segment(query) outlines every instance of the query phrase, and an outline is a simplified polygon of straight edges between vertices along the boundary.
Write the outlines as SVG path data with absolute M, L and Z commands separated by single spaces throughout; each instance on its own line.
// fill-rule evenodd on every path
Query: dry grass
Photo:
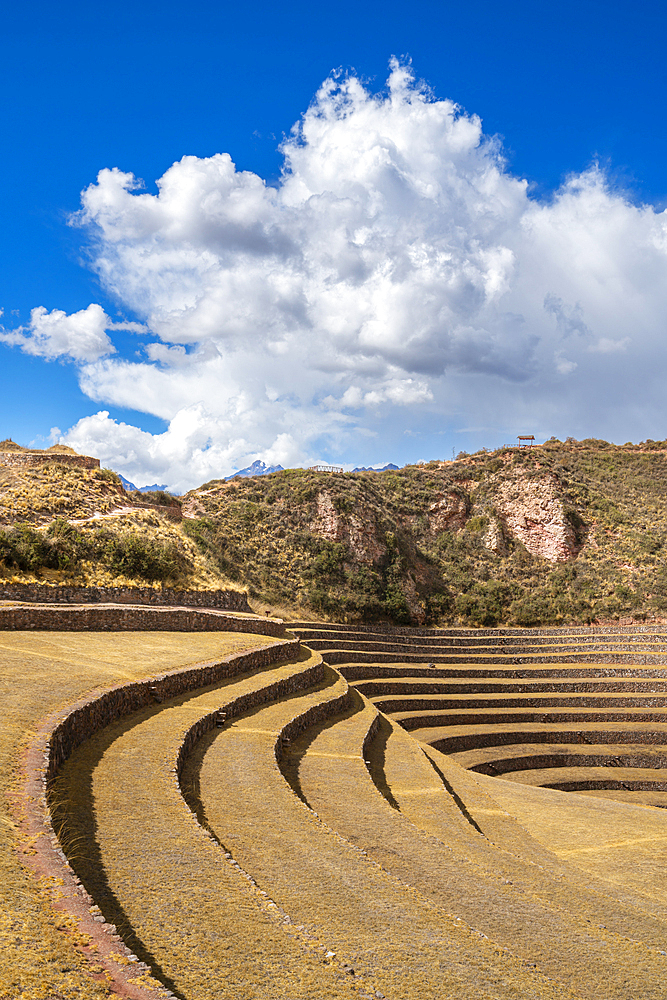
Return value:
M 315 645 L 346 646 L 350 663 L 341 667 L 382 711 L 392 714 L 364 752 L 374 784 L 386 797 L 383 811 L 377 810 L 359 757 L 370 718 L 368 705 L 337 725 L 304 738 L 298 779 L 305 795 L 320 815 L 406 882 L 426 892 L 425 877 L 444 902 L 454 890 L 463 917 L 515 953 L 536 959 L 538 967 L 589 996 L 626 998 L 629 980 L 642 996 L 660 996 L 667 939 L 667 896 L 663 884 L 667 859 L 667 813 L 646 807 L 655 793 L 637 792 L 636 806 L 628 789 L 638 781 L 664 783 L 665 671 L 662 662 L 633 663 L 633 656 L 648 649 L 665 654 L 660 630 L 603 632 L 487 633 L 468 637 L 445 633 L 416 636 L 338 629 L 329 626 L 295 629 Z M 360 645 L 369 659 L 391 639 L 416 656 L 458 653 L 461 662 L 436 664 L 381 663 L 356 664 Z M 603 790 L 587 796 L 532 787 L 576 780 L 625 783 L 624 801 L 605 801 Z M 455 851 L 460 860 L 454 871 L 427 845 L 401 830 L 398 814 Z M 498 921 L 497 902 L 477 879 L 486 871 L 496 897 L 506 892 L 500 885 L 511 884 L 520 896 L 505 909 L 511 918 Z M 558 651 L 578 647 L 589 652 L 585 663 L 557 663 Z M 499 662 L 484 664 L 469 653 L 486 647 L 496 652 Z M 629 664 L 605 662 L 609 648 L 627 652 Z M 526 650 L 543 650 L 546 663 L 531 663 Z M 526 913 L 526 899 L 539 900 L 542 912 Z M 667 801 L 665 792 L 656 792 L 657 805 Z M 427 743 L 450 750 L 446 757 Z M 340 805 L 352 801 L 353 788 L 356 810 Z M 484 767 L 485 775 L 463 770 Z
M 266 643 L 267 637 L 237 634 L 121 633 L 116 634 L 0 633 L 0 682 L 2 689 L 3 724 L 0 730 L 0 784 L 3 792 L 0 807 L 0 882 L 2 898 L 0 913 L 0 999 L 7 1000 L 100 1000 L 108 994 L 105 986 L 92 980 L 89 967 L 75 948 L 76 932 L 55 916 L 48 902 L 54 885 L 40 885 L 21 866 L 16 856 L 17 833 L 8 810 L 7 796 L 15 789 L 15 777 L 21 754 L 40 720 L 92 690 L 127 679 L 146 676 L 198 662 L 214 660 L 233 651 Z
M 182 528 L 160 512 L 134 507 L 135 502 L 145 502 L 145 496 L 125 493 L 115 475 L 107 470 L 86 470 L 54 463 L 17 469 L 0 468 L 0 526 L 6 526 L 0 540 L 0 577 L 17 582 L 39 581 L 54 584 L 101 586 L 158 586 L 163 583 L 182 589 L 243 589 L 237 584 L 231 583 L 204 556 Z M 141 550 L 141 558 L 123 562 L 114 551 L 114 540 Z
M 89 518 L 95 513 L 106 514 L 126 503 L 124 492 L 118 483 L 104 475 L 101 470 L 85 470 L 59 463 L 54 455 L 54 461 L 42 465 L 3 469 L 3 480 L 0 486 L 0 524 L 12 524 L 19 522 L 34 524 L 46 524 L 57 516 L 73 519 Z
M 256 889 L 223 857 L 221 849 L 199 828 L 180 794 L 171 770 L 186 730 L 201 717 L 240 696 L 300 673 L 320 659 L 303 657 L 299 661 L 227 681 L 200 694 L 185 696 L 153 709 L 140 712 L 98 734 L 76 752 L 64 768 L 58 789 L 62 815 L 68 814 L 65 835 L 71 862 L 109 921 L 113 921 L 135 952 L 155 969 L 164 983 L 191 1000 L 214 1000 L 222 995 L 238 1000 L 270 997 L 276 1000 L 349 999 L 354 995 L 343 976 L 324 966 L 321 954 L 306 946 Z
M 355 980 L 364 994 L 372 996 L 376 991 L 394 998 L 520 998 L 574 997 L 580 994 L 533 971 L 458 918 L 459 904 L 452 910 L 432 893 L 428 897 L 387 871 L 389 854 L 394 860 L 395 837 L 384 829 L 382 811 L 385 802 L 371 784 L 361 756 L 364 727 L 359 728 L 360 739 L 351 745 L 345 737 L 346 724 L 356 713 L 345 714 L 318 728 L 324 742 L 318 750 L 314 742 L 305 755 L 300 739 L 294 746 L 303 791 L 313 806 L 313 774 L 308 765 L 321 765 L 317 810 L 320 820 L 289 790 L 276 765 L 273 750 L 276 733 L 288 722 L 337 692 L 335 676 L 323 688 L 253 711 L 203 742 L 196 757 L 203 758 L 199 781 L 201 799 L 210 828 L 308 937 L 335 952 L 335 962 L 355 970 Z M 334 831 L 348 832 L 340 816 L 357 818 L 363 812 L 373 833 L 371 838 L 354 836 L 343 839 Z M 406 835 L 418 837 L 416 829 L 403 822 Z M 376 852 L 384 853 L 378 865 Z
M 612 882 L 621 888 L 647 896 L 665 907 L 667 903 L 667 891 L 664 875 L 667 864 L 667 816 L 664 811 L 609 799 L 528 786 L 518 783 L 497 780 L 479 775 L 480 783 L 493 798 L 539 840 L 563 860 L 591 874 Z
M 420 833 L 379 796 L 360 754 L 374 713 L 372 706 L 359 700 L 358 708 L 335 725 L 313 730 L 299 769 L 301 788 L 316 813 L 399 879 L 485 934 L 499 946 L 527 962 L 535 962 L 539 971 L 581 996 L 626 1000 L 628 972 L 640 996 L 659 1000 L 664 986 L 655 966 L 655 948 L 663 947 L 667 934 L 640 947 L 627 941 L 625 933 L 598 926 L 590 927 L 590 915 L 600 918 L 601 906 L 591 907 L 576 887 L 576 875 L 566 890 L 554 880 L 548 898 L 537 899 L 536 888 L 544 894 L 545 878 L 532 874 L 530 864 L 509 882 L 499 872 L 507 862 L 488 851 L 486 871 L 475 858 L 475 849 L 462 843 L 460 828 L 452 829 L 446 814 L 441 817 L 441 844 Z M 423 791 L 414 757 L 409 758 L 409 786 L 400 788 L 403 800 L 416 797 L 406 793 Z M 400 746 L 387 744 L 385 754 L 401 753 Z M 471 826 L 468 842 L 478 839 Z M 591 954 L 596 954 L 595 969 L 591 965 Z M 539 847 L 533 855 L 543 861 Z M 457 844 L 456 854 L 452 855 L 451 844 Z
M 660 813 L 639 851 L 640 871 L 632 872 L 631 812 L 613 826 L 604 802 L 584 822 L 576 807 L 559 829 L 557 810 L 547 808 L 549 793 L 470 774 L 432 750 L 433 768 L 414 739 L 387 723 L 366 743 L 377 710 L 357 694 L 351 708 L 307 729 L 293 744 L 281 775 L 274 754 L 276 739 L 286 724 L 345 691 L 345 681 L 331 668 L 319 686 L 252 710 L 199 741 L 182 776 L 190 801 L 224 850 L 200 829 L 179 793 L 172 770 L 184 734 L 195 721 L 237 697 L 300 673 L 319 658 L 305 654 L 299 661 L 248 674 L 137 713 L 99 732 L 73 754 L 58 781 L 56 823 L 61 822 L 70 861 L 108 920 L 114 922 L 140 957 L 185 1000 L 217 1000 L 221 993 L 237 1000 L 351 1000 L 383 995 L 402 1000 L 435 996 L 448 1000 L 615 1000 L 663 998 L 667 908 L 655 890 L 645 911 L 637 901 L 661 864 Z M 91 689 L 125 677 L 150 674 L 271 640 L 258 636 L 157 634 L 67 635 L 17 633 L 0 639 L 9 718 L 0 742 L 2 774 L 12 773 L 22 744 L 40 717 Z M 4 959 L 0 960 L 0 998 L 102 1000 L 105 988 L 89 979 L 70 934 L 56 931 L 47 899 L 16 864 L 9 830 L 0 850 L 0 875 L 7 891 Z M 614 866 L 620 870 L 613 887 L 597 880 L 602 864 Z M 608 836 L 596 856 L 597 820 L 608 825 Z M 501 785 L 509 789 L 507 802 L 495 797 Z

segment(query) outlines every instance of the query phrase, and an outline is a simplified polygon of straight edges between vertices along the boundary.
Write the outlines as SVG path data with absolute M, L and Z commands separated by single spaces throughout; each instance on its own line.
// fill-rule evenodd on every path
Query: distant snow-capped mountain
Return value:
M 399 467 L 391 463 L 389 463 L 382 468 L 370 467 L 357 467 L 352 470 L 353 473 L 364 471 L 398 471 Z
M 227 477 L 226 480 L 230 480 L 236 478 L 242 478 L 265 475 L 279 471 L 283 471 L 283 466 L 266 466 L 264 462 L 260 460 L 256 460 L 249 466 Z
M 125 491 L 151 492 L 154 491 L 167 491 L 167 484 L 157 485 L 159 484 L 147 485 L 138 487 L 120 474 L 118 474 Z

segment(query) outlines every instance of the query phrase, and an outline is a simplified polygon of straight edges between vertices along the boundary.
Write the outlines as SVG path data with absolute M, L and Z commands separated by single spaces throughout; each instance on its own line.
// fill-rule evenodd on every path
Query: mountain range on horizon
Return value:
M 284 471 L 283 467 L 279 465 L 275 466 L 268 466 L 262 461 L 258 459 L 249 466 L 224 478 L 227 481 L 237 478 L 243 478 L 267 475 L 274 472 Z
M 391 463 L 389 463 L 384 466 L 380 468 L 374 467 L 357 467 L 352 470 L 353 473 L 365 471 L 375 471 L 379 472 L 388 471 L 398 471 L 399 467 Z
M 266 466 L 264 462 L 260 460 L 256 460 L 249 466 L 225 478 L 226 482 L 236 478 L 245 478 L 255 476 L 261 476 L 280 471 L 284 471 L 283 467 L 279 465 L 275 466 Z M 399 466 L 389 463 L 382 468 L 368 467 L 357 467 L 351 470 L 353 473 L 365 471 L 397 471 Z
M 275 472 L 284 471 L 283 467 L 279 465 L 273 466 L 267 466 L 262 460 L 255 460 L 251 465 L 224 478 L 228 481 L 238 478 L 244 478 L 267 475 Z M 138 487 L 122 475 L 118 474 L 123 486 L 126 491 L 146 492 L 161 491 L 169 491 L 167 484 L 155 484 Z M 398 471 L 399 467 L 391 462 L 380 468 L 372 467 L 357 467 L 351 470 L 353 473 L 371 471 Z
M 118 474 L 124 489 L 127 491 L 135 491 L 140 493 L 158 491 L 168 491 L 168 488 L 166 484 L 159 484 L 147 485 L 140 487 L 138 487 L 133 483 L 120 474 Z

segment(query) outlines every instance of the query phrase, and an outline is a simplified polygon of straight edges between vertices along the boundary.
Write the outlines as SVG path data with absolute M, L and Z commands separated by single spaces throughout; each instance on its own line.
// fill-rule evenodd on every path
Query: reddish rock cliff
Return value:
M 337 510 L 330 494 L 324 491 L 317 495 L 317 514 L 309 527 L 313 533 L 330 541 L 347 544 L 356 561 L 369 565 L 378 562 L 386 552 L 386 546 L 380 541 L 378 527 L 370 512 L 359 511 L 355 513 L 343 514 Z
M 495 495 L 496 509 L 507 532 L 523 544 L 530 553 L 553 562 L 563 562 L 576 557 L 578 546 L 574 530 L 566 515 L 561 483 L 555 475 L 547 473 L 539 477 L 526 475 L 525 471 L 521 468 L 513 470 L 512 477 L 499 482 Z M 493 540 L 495 544 L 490 544 L 491 538 L 489 534 L 487 545 L 497 551 L 497 535 Z

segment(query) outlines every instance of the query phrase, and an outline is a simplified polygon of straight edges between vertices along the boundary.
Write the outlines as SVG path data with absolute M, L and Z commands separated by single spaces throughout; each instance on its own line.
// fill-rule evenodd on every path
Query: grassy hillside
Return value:
M 38 466 L 13 469 L 0 466 L 0 580 L 35 581 L 76 585 L 162 585 L 198 589 L 225 588 L 229 583 L 183 531 L 164 512 L 165 505 L 180 505 L 164 493 L 125 493 L 117 475 L 109 470 L 85 470 L 58 463 L 56 454 L 53 461 Z
M 667 614 L 667 441 L 617 446 L 598 440 L 549 442 L 535 449 L 484 451 L 449 462 L 433 462 L 396 471 L 332 475 L 292 469 L 262 477 L 210 482 L 182 498 L 183 523 L 165 517 L 164 503 L 179 504 L 166 494 L 128 494 L 110 470 L 81 470 L 57 462 L 18 469 L 0 468 L 0 578 L 63 583 L 161 585 L 208 588 L 232 585 L 248 589 L 257 602 L 285 612 L 348 621 L 385 620 L 403 624 L 528 625 L 648 618 Z
M 667 525 L 667 441 L 618 446 L 597 440 L 563 443 L 553 440 L 538 448 L 460 455 L 456 461 L 410 466 L 396 472 L 332 475 L 292 469 L 258 478 L 211 482 L 184 497 L 185 530 L 221 573 L 248 587 L 252 596 L 264 602 L 337 620 L 387 620 L 404 623 L 529 626 L 633 617 L 637 620 L 667 613 L 667 570 L 664 559 Z

